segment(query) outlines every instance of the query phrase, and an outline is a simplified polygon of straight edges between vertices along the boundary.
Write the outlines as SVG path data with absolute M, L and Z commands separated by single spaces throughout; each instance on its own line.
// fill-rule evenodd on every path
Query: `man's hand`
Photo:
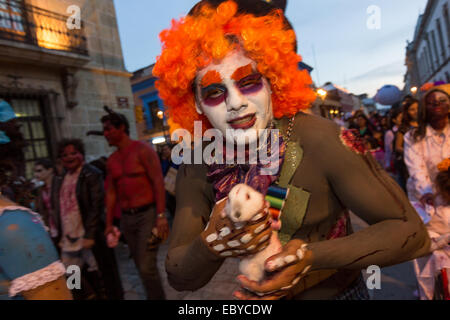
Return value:
M 259 218 L 255 221 L 250 221 L 241 225 L 235 225 L 223 212 L 227 197 L 216 204 L 211 215 L 210 220 L 206 228 L 202 233 L 201 236 L 208 248 L 215 254 L 221 257 L 232 257 L 245 256 L 257 253 L 266 248 L 269 244 L 272 230 L 271 225 L 272 221 L 268 209 L 268 202 L 259 214 Z
M 82 245 L 84 249 L 91 249 L 95 244 L 95 240 L 93 239 L 88 239 L 84 238 L 82 242 Z
M 270 276 L 265 280 L 259 283 L 251 280 L 242 275 L 238 276 L 238 280 L 243 288 L 243 290 L 234 292 L 234 296 L 238 299 L 245 300 L 277 300 L 289 294 L 299 283 L 302 277 L 304 277 L 311 267 L 313 260 L 312 252 L 306 249 L 305 243 L 301 240 L 295 239 L 287 243 L 283 248 L 281 252 L 267 259 L 265 266 L 267 272 L 270 272 Z
M 167 239 L 169 235 L 169 226 L 167 218 L 165 216 L 163 217 L 157 217 L 156 220 L 155 228 L 156 236 L 161 239 L 163 239 L 160 241 L 163 241 Z

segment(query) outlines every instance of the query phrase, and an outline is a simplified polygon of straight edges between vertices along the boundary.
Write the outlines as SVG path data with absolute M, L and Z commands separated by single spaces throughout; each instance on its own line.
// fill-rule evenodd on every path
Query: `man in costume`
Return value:
M 300 58 L 296 53 L 296 35 L 283 13 L 287 1 L 237 0 L 203 0 L 195 6 L 187 17 L 173 23 L 171 29 L 162 32 L 163 51 L 154 68 L 154 73 L 159 79 L 156 86 L 168 109 L 171 129 L 183 128 L 193 132 L 194 121 L 201 121 L 204 128 L 217 128 L 232 142 L 239 141 L 239 134 L 252 130 L 276 128 L 280 130 L 278 159 L 282 169 L 274 175 L 263 175 L 264 163 L 250 164 L 182 165 L 178 171 L 177 184 L 177 209 L 166 264 L 169 282 L 176 290 L 195 290 L 205 285 L 217 271 L 226 257 L 236 257 L 256 253 L 268 245 L 271 222 L 268 214 L 239 228 L 235 228 L 221 214 L 228 193 L 235 184 L 246 183 L 265 195 L 273 188 L 289 189 L 281 215 L 282 226 L 279 233 L 283 248 L 281 253 L 268 259 L 266 263 L 267 279 L 259 283 L 250 281 L 242 276 L 237 277 L 243 288 L 234 295 L 240 299 L 279 299 L 283 297 L 298 299 L 368 299 L 367 289 L 362 279 L 361 270 L 370 265 L 386 266 L 409 260 L 428 253 L 430 240 L 422 223 L 402 191 L 365 149 L 360 140 L 351 132 L 343 131 L 331 121 L 303 113 L 315 99 L 309 74 L 297 69 Z M 360 232 L 353 233 L 348 213 L 349 209 L 371 225 Z
M 53 210 L 49 212 L 50 216 L 43 218 L 47 221 L 53 220 L 60 236 L 59 246 L 61 250 L 61 259 L 66 266 L 77 265 L 82 269 L 82 290 L 73 292 L 77 299 L 106 299 L 119 300 L 123 299 L 123 290 L 114 251 L 108 247 L 103 232 L 105 227 L 104 218 L 104 200 L 105 194 L 103 186 L 103 178 L 100 170 L 89 164 L 85 163 L 85 150 L 83 142 L 78 139 L 64 139 L 58 143 L 58 155 L 65 169 L 65 173 L 62 177 L 55 179 L 51 197 Z
M 147 294 L 148 299 L 155 300 L 166 299 L 162 286 L 156 263 L 158 244 L 167 238 L 169 231 L 168 222 L 165 213 L 165 192 L 162 171 L 158 155 L 150 146 L 139 141 L 131 140 L 129 136 L 129 124 L 127 119 L 121 114 L 116 113 L 105 107 L 108 114 L 101 119 L 103 126 L 103 134 L 110 145 L 118 148 L 109 158 L 107 164 L 107 184 L 108 188 L 106 193 L 107 215 L 107 224 L 105 232 L 106 236 L 118 238 L 118 234 L 114 232 L 113 222 L 115 206 L 118 202 L 122 211 L 121 222 L 121 228 L 135 262 Z

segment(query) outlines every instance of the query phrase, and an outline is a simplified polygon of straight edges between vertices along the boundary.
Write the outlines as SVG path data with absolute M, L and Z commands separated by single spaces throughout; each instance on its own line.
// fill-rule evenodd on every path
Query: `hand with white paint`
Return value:
M 298 239 L 290 240 L 283 248 L 282 246 L 282 251 L 266 260 L 265 266 L 265 270 L 269 273 L 269 277 L 261 282 L 253 281 L 243 275 L 238 276 L 238 280 L 244 290 L 234 292 L 234 296 L 238 299 L 245 300 L 276 300 L 289 295 L 295 291 L 296 286 L 301 285 L 300 281 L 310 270 L 313 260 L 313 256 L 311 251 L 307 249 L 306 243 Z
M 240 211 L 233 207 L 233 215 L 231 216 L 226 214 L 231 210 L 228 197 L 218 202 L 213 209 L 210 217 L 210 221 L 201 235 L 204 242 L 212 253 L 220 257 L 239 257 L 253 255 L 266 248 L 269 244 L 272 231 L 271 224 L 272 222 L 268 210 L 269 206 L 259 192 L 260 197 L 255 197 L 254 207 L 252 204 L 253 219 L 247 221 L 243 219 L 247 212 L 246 210 Z

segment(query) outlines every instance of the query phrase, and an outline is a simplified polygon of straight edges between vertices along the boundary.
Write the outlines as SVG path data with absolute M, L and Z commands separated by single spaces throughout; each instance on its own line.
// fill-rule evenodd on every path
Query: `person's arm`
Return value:
M 208 223 L 210 214 L 214 204 L 211 200 L 213 198 L 212 189 L 207 187 L 205 180 L 207 170 L 197 165 L 181 165 L 178 171 L 176 183 L 176 199 L 177 207 L 171 235 L 171 239 L 165 265 L 170 285 L 177 290 L 181 291 L 186 290 L 196 290 L 207 284 L 220 267 L 224 260 L 211 253 L 202 240 L 201 235 Z
M 381 267 L 396 264 L 422 256 L 429 252 L 430 241 L 425 227 L 402 190 L 376 162 L 370 154 L 360 155 L 343 144 L 341 140 L 339 128 L 333 126 L 324 126 L 323 130 L 328 138 L 319 142 L 308 141 L 309 148 L 304 152 L 311 152 L 317 159 L 316 164 L 321 167 L 333 191 L 342 204 L 368 223 L 369 227 L 346 237 L 332 240 L 310 243 L 307 247 L 312 251 L 313 259 L 312 270 L 323 269 L 361 269 L 371 265 L 377 265 Z M 312 135 L 308 135 L 313 140 Z
M 110 165 L 110 160 L 108 160 L 108 171 L 106 179 L 107 180 L 106 185 L 107 183 L 106 198 L 106 224 L 105 235 L 109 234 L 109 233 L 113 232 L 114 209 L 116 205 L 117 198 L 116 189 L 113 178 L 111 174 Z
M 165 191 L 164 180 L 161 167 L 160 160 L 155 150 L 154 150 L 149 146 L 146 145 L 141 148 L 139 153 L 140 161 L 146 170 L 147 175 L 151 183 L 155 198 L 156 204 L 156 219 L 155 226 L 157 233 L 157 237 L 163 240 L 167 239 L 169 235 L 169 226 L 167 218 L 165 214 L 166 209 L 165 202 Z
M 406 135 L 405 139 L 404 148 L 404 160 L 409 172 L 410 176 L 414 182 L 414 189 L 419 194 L 418 198 L 420 199 L 429 195 L 432 195 L 433 191 L 432 186 L 432 182 L 428 172 L 420 142 L 416 142 L 413 137 L 412 132 L 411 132 Z

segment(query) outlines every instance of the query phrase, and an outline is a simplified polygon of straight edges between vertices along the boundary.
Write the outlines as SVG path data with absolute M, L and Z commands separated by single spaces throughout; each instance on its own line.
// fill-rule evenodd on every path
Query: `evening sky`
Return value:
M 426 7 L 427 0 L 319 0 L 315 1 L 289 0 L 286 15 L 292 23 L 297 34 L 299 45 L 298 53 L 303 57 L 304 62 L 315 68 L 311 75 L 317 86 L 330 81 L 356 94 L 367 93 L 372 96 L 383 84 L 395 84 L 402 90 L 405 71 L 405 51 L 407 40 L 412 40 L 418 17 Z M 154 63 L 161 50 L 158 34 L 164 29 L 169 27 L 171 19 L 177 19 L 186 14 L 197 1 L 193 0 L 114 0 L 126 69 L 131 72 Z M 374 17 L 367 9 L 374 5 L 380 9 L 380 29 L 371 29 L 367 27 L 367 21 Z

